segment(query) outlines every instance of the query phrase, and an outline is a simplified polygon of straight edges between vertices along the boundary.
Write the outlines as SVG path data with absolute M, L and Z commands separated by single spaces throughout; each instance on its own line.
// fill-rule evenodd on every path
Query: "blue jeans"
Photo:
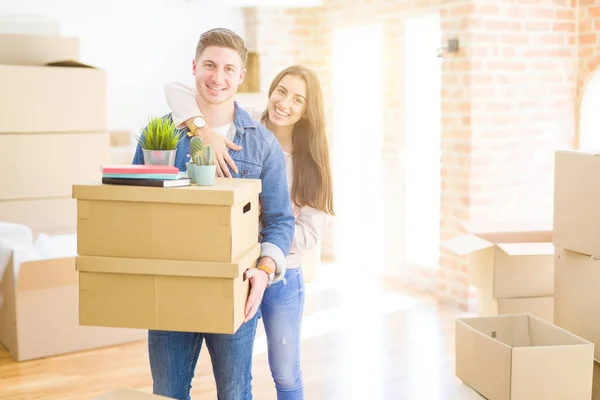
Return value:
M 251 372 L 253 347 L 260 310 L 251 320 L 241 326 L 234 335 L 184 332 L 161 331 L 149 330 L 148 343 L 150 364 L 153 381 L 153 393 L 180 400 L 189 400 L 192 378 L 204 339 L 210 355 L 217 388 L 217 396 L 219 400 L 252 400 Z
M 277 282 L 266 289 L 261 305 L 261 315 L 265 328 L 267 340 L 269 364 L 276 388 L 278 400 L 298 400 L 304 398 L 304 388 L 300 360 L 301 324 L 304 309 L 305 293 L 304 279 L 301 268 L 295 268 L 286 270 L 285 279 Z

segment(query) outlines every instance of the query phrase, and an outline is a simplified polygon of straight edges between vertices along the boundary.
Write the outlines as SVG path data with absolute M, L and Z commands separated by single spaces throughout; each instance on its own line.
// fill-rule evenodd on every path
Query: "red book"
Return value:
M 127 164 L 123 165 L 106 165 L 101 168 L 101 172 L 108 174 L 178 174 L 179 170 L 177 167 L 164 165 L 130 165 Z

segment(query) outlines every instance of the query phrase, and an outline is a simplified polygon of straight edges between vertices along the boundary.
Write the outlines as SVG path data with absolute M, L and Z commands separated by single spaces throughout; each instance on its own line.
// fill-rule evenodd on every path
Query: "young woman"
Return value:
M 325 131 L 324 112 L 321 88 L 316 74 L 304 66 L 291 66 L 280 72 L 274 79 L 269 89 L 267 109 L 262 112 L 250 108 L 246 108 L 253 118 L 267 127 L 276 137 L 284 153 L 291 201 L 296 218 L 295 234 L 292 246 L 286 260 L 287 268 L 284 278 L 276 281 L 266 289 L 261 305 L 261 313 L 267 337 L 269 363 L 279 399 L 304 399 L 304 389 L 300 361 L 301 324 L 304 309 L 305 291 L 301 265 L 303 256 L 317 244 L 321 238 L 329 215 L 334 215 L 332 188 L 328 143 Z M 196 89 L 179 83 L 167 83 L 165 89 L 168 103 L 172 110 L 173 120 L 178 127 L 186 123 L 192 134 L 199 134 L 207 142 L 218 145 L 215 150 L 215 158 L 222 170 L 219 176 L 230 176 L 227 164 L 237 173 L 226 148 L 239 149 L 232 141 L 232 135 L 224 131 L 217 133 L 203 123 L 201 128 L 191 122 L 202 114 L 195 99 Z

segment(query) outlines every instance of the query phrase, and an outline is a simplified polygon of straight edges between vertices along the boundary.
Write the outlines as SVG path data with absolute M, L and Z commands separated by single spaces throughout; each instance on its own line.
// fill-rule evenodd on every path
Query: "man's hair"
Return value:
M 246 47 L 245 42 L 241 37 L 231 30 L 224 28 L 216 28 L 207 31 L 202 34 L 197 45 L 195 59 L 198 60 L 205 48 L 209 46 L 215 46 L 229 48 L 237 52 L 241 58 L 242 64 L 242 68 L 244 68 L 246 63 L 248 50 Z

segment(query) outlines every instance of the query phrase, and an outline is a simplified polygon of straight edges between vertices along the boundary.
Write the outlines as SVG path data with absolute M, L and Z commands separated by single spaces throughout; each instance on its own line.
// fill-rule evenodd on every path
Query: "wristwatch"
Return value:
M 192 122 L 192 124 L 194 127 L 193 131 L 188 132 L 188 136 L 194 136 L 194 134 L 196 129 L 200 129 L 206 126 L 207 123 L 205 118 L 203 116 L 199 116 L 195 118 L 194 118 Z
M 265 265 L 259 265 L 257 268 L 257 269 L 265 271 L 268 275 L 269 279 L 267 285 L 268 288 L 272 283 L 274 279 L 274 271 L 269 267 Z

